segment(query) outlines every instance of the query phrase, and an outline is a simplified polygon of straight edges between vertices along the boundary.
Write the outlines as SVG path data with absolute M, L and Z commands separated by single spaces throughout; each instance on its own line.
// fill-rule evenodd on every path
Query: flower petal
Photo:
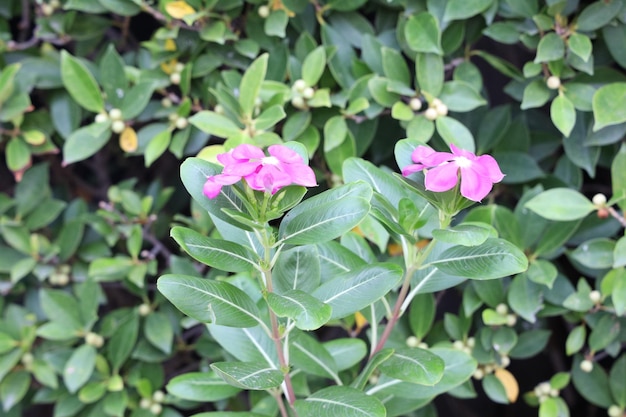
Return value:
M 474 162 L 474 166 L 478 166 L 480 171 L 479 172 L 480 174 L 489 178 L 493 184 L 501 181 L 504 177 L 504 175 L 501 171 L 497 162 L 492 156 L 488 155 L 480 155 Z
M 246 161 L 236 162 L 232 164 L 226 165 L 223 170 L 223 174 L 232 175 L 243 177 L 253 174 L 261 166 L 261 162 L 257 160 L 258 161 Z
M 422 171 L 423 169 L 427 168 L 427 167 L 420 163 L 416 164 L 409 165 L 402 169 L 402 175 L 404 176 L 408 176 L 416 172 Z
M 302 158 L 298 153 L 284 145 L 271 145 L 268 149 L 269 155 L 276 157 L 280 161 L 286 163 L 292 164 L 297 163 L 302 163 L 304 162 Z
M 286 173 L 290 176 L 291 182 L 302 186 L 309 187 L 317 186 L 315 175 L 312 169 L 307 165 L 303 163 L 296 163 L 294 164 L 284 164 L 282 167 Z
M 427 190 L 438 192 L 443 192 L 452 189 L 456 184 L 458 180 L 458 166 L 453 163 L 447 163 L 430 169 L 426 171 L 424 184 Z
M 480 201 L 491 191 L 493 184 L 489 178 L 483 176 L 472 167 L 468 168 L 461 168 L 461 185 L 460 187 L 461 195 L 470 200 L 478 202 Z
M 239 181 L 242 177 L 219 174 L 218 175 L 212 176 L 208 178 L 203 187 L 203 191 L 204 195 L 211 199 L 216 197 L 220 193 L 221 189 L 224 185 L 231 185 Z
M 236 147 L 232 150 L 232 154 L 235 159 L 243 160 L 258 159 L 265 157 L 263 150 L 255 146 L 247 144 L 241 144 Z

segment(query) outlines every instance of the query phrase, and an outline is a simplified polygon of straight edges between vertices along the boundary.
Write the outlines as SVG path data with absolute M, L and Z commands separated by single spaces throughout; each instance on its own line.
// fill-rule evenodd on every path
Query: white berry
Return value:
M 96 123 L 101 123 L 105 122 L 109 120 L 109 116 L 105 113 L 100 113 L 96 115 L 94 121 Z
M 171 83 L 176 85 L 180 84 L 181 80 L 181 76 L 180 73 L 176 72 L 170 74 L 170 81 Z
M 302 93 L 303 97 L 308 100 L 313 98 L 315 93 L 315 91 L 312 87 L 308 87 L 304 89 Z
M 122 113 L 120 109 L 114 108 L 109 111 L 109 116 L 111 119 L 112 120 L 121 120 L 122 118 Z
M 183 129 L 187 127 L 188 125 L 188 121 L 187 119 L 183 117 L 179 117 L 176 121 L 175 124 L 176 128 L 181 129 Z
M 592 203 L 597 206 L 602 206 L 606 204 L 607 203 L 607 199 L 605 195 L 601 193 L 597 193 L 599 194 L 595 194 L 592 199 Z
M 294 82 L 293 87 L 294 90 L 301 93 L 307 88 L 307 85 L 305 81 L 301 79 L 299 79 Z
M 415 97 L 413 97 L 409 102 L 409 107 L 414 111 L 419 111 L 422 107 L 422 102 L 419 98 Z
M 561 81 L 559 77 L 552 75 L 546 80 L 546 84 L 548 88 L 553 89 L 558 89 L 561 85 Z
M 593 362 L 589 361 L 591 360 L 586 360 L 581 361 L 580 365 L 579 365 L 581 370 L 586 373 L 588 373 L 592 371 L 593 369 Z
M 594 303 L 598 303 L 601 301 L 602 297 L 601 293 L 599 291 L 595 290 L 594 290 L 590 292 L 589 295 L 590 300 Z
M 429 107 L 424 113 L 425 118 L 432 121 L 436 120 L 439 115 L 435 107 Z
M 406 340 L 405 342 L 408 347 L 417 347 L 419 344 L 419 339 L 415 336 L 409 336 Z
M 506 315 L 508 312 L 508 307 L 506 304 L 502 303 L 501 303 L 496 306 L 496 312 L 500 315 Z
M 126 126 L 124 122 L 120 120 L 117 120 L 113 122 L 111 126 L 111 130 L 115 133 L 119 134 L 120 133 L 124 130 Z
M 258 8 L 258 15 L 262 18 L 264 19 L 268 17 L 270 13 L 270 10 L 268 6 L 267 5 L 263 5 Z
M 609 417 L 620 417 L 624 414 L 623 413 L 624 410 L 617 405 L 613 404 L 615 405 L 612 405 L 608 408 L 607 413 Z

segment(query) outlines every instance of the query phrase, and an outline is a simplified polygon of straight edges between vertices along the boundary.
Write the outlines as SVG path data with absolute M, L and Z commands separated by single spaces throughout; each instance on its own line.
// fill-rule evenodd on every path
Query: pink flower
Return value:
M 424 184 L 427 190 L 438 192 L 447 191 L 455 187 L 459 178 L 459 170 L 461 183 L 460 187 L 461 195 L 472 201 L 480 202 L 491 190 L 494 184 L 501 181 L 504 176 L 494 158 L 488 155 L 477 156 L 471 152 L 460 149 L 451 143 L 452 153 L 442 152 L 437 152 L 426 146 L 419 146 L 412 152 L 412 159 L 415 163 L 404 168 L 401 173 L 405 176 L 423 170 L 425 174 Z
M 268 148 L 269 156 L 264 153 L 262 149 L 252 145 L 242 144 L 228 152 L 218 155 L 217 159 L 224 167 L 222 174 L 209 177 L 204 186 L 203 192 L 209 198 L 214 198 L 220 193 L 222 186 L 234 184 L 243 178 L 252 189 L 260 191 L 268 191 L 273 194 L 283 187 L 293 184 L 309 187 L 317 185 L 314 173 L 310 167 L 304 163 L 303 159 L 298 153 L 283 145 L 273 145 Z

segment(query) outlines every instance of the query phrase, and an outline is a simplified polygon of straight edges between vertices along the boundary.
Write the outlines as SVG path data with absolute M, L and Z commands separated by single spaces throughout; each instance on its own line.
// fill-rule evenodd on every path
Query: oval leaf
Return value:
M 304 400 L 297 400 L 294 405 L 299 417 L 341 416 L 378 417 L 386 417 L 386 412 L 385 407 L 377 398 L 367 395 L 361 391 L 353 388 L 342 386 L 333 386 L 323 389 L 315 393 Z
M 94 77 L 84 64 L 64 50 L 61 50 L 61 77 L 64 85 L 74 100 L 84 108 L 95 113 L 100 112 L 104 110 L 104 101 L 98 85 Z
M 330 306 L 323 303 L 316 298 L 302 291 L 292 290 L 279 295 L 269 292 L 267 300 L 270 307 L 279 317 L 288 317 L 293 319 L 297 327 L 304 330 L 314 330 L 320 327 L 330 320 L 332 309 Z
M 170 380 L 166 387 L 168 392 L 173 395 L 186 400 L 206 402 L 218 401 L 229 398 L 241 390 L 226 383 L 213 372 L 193 372 L 177 376 Z
M 471 279 L 484 280 L 500 278 L 525 271 L 528 267 L 528 260 L 525 254 L 517 247 L 506 240 L 495 238 L 490 238 L 484 243 L 478 246 L 469 247 L 457 246 L 448 249 L 442 253 L 440 259 L 430 263 L 445 273 L 458 276 L 462 276 Z
M 284 378 L 282 372 L 277 369 L 269 367 L 264 364 L 260 364 L 256 362 L 215 362 L 210 365 L 213 370 L 227 383 L 235 387 L 252 390 L 264 390 L 277 387 L 281 384 Z
M 395 351 L 393 355 L 380 365 L 379 369 L 385 374 L 391 377 L 404 381 L 422 385 L 434 385 L 442 379 L 445 366 L 443 359 L 428 350 L 415 348 L 402 348 Z
M 216 281 L 189 276 L 168 274 L 158 279 L 157 286 L 160 292 L 180 310 L 187 315 L 203 323 L 213 323 L 225 326 L 236 327 L 252 327 L 262 323 L 259 317 L 259 312 L 255 303 L 248 295 L 238 288 L 226 282 Z
M 577 191 L 567 188 L 555 188 L 543 192 L 536 196 L 526 203 L 526 207 L 542 217 L 550 220 L 559 221 L 568 221 L 580 219 L 585 217 L 590 213 L 595 210 L 595 206 L 587 198 Z

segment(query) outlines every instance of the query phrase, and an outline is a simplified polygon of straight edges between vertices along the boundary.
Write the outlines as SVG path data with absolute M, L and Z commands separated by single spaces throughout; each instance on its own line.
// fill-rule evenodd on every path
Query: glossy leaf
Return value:
M 300 417 L 318 417 L 322 415 L 348 416 L 352 415 L 356 415 L 364 417 L 385 417 L 386 413 L 384 405 L 378 399 L 353 388 L 342 386 L 331 386 L 316 392 L 303 400 L 297 400 L 294 405 L 297 412 Z
M 294 320 L 297 327 L 303 330 L 314 330 L 325 324 L 331 318 L 331 307 L 323 303 L 316 298 L 303 291 L 295 290 L 291 290 L 279 295 L 272 293 L 268 294 L 267 300 L 270 307 L 279 317 L 288 317 Z
M 257 390 L 265 390 L 279 386 L 283 380 L 283 373 L 277 369 L 269 367 L 263 364 L 259 364 L 255 362 L 213 362 L 210 367 L 226 382 L 235 387 L 244 389 Z
M 82 62 L 68 53 L 64 49 L 61 53 L 61 76 L 64 84 L 67 90 L 74 100 L 83 107 L 88 110 L 96 113 L 104 110 L 104 101 L 98 85 L 94 77 Z
M 236 287 L 226 282 L 205 279 L 181 275 L 163 275 L 157 282 L 157 287 L 162 294 L 184 313 L 197 320 L 206 323 L 213 323 L 226 326 L 239 327 L 251 327 L 260 323 L 258 308 L 249 296 Z
M 393 354 L 384 362 L 380 365 L 379 369 L 385 374 L 393 378 L 412 383 L 431 386 L 440 381 L 443 375 L 445 365 L 443 359 L 431 352 L 427 350 L 416 348 L 404 348 L 402 349 L 396 349 Z
M 526 207 L 541 216 L 547 219 L 557 221 L 568 221 L 580 219 L 586 216 L 590 213 L 595 210 L 595 206 L 588 199 L 578 192 L 574 190 L 565 188 L 555 188 L 546 191 L 536 196 L 526 203 Z
M 169 381 L 166 388 L 169 393 L 180 398 L 193 401 L 217 401 L 229 398 L 241 390 L 225 383 L 223 379 L 219 377 L 213 372 L 192 372 L 176 376 Z
M 83 386 L 91 376 L 94 370 L 96 362 L 96 349 L 92 346 L 85 344 L 75 349 L 65 365 L 63 371 L 63 380 L 69 392 L 73 393 Z
M 471 279 L 484 280 L 500 278 L 525 271 L 528 266 L 528 260 L 521 250 L 507 241 L 495 238 L 490 238 L 483 244 L 471 247 L 455 246 L 443 252 L 440 259 L 430 263 L 445 273 L 465 277 Z
M 412 16 L 407 21 L 404 27 L 404 34 L 409 48 L 416 52 L 442 54 L 441 41 L 441 33 L 438 22 L 434 16 L 426 11 Z

